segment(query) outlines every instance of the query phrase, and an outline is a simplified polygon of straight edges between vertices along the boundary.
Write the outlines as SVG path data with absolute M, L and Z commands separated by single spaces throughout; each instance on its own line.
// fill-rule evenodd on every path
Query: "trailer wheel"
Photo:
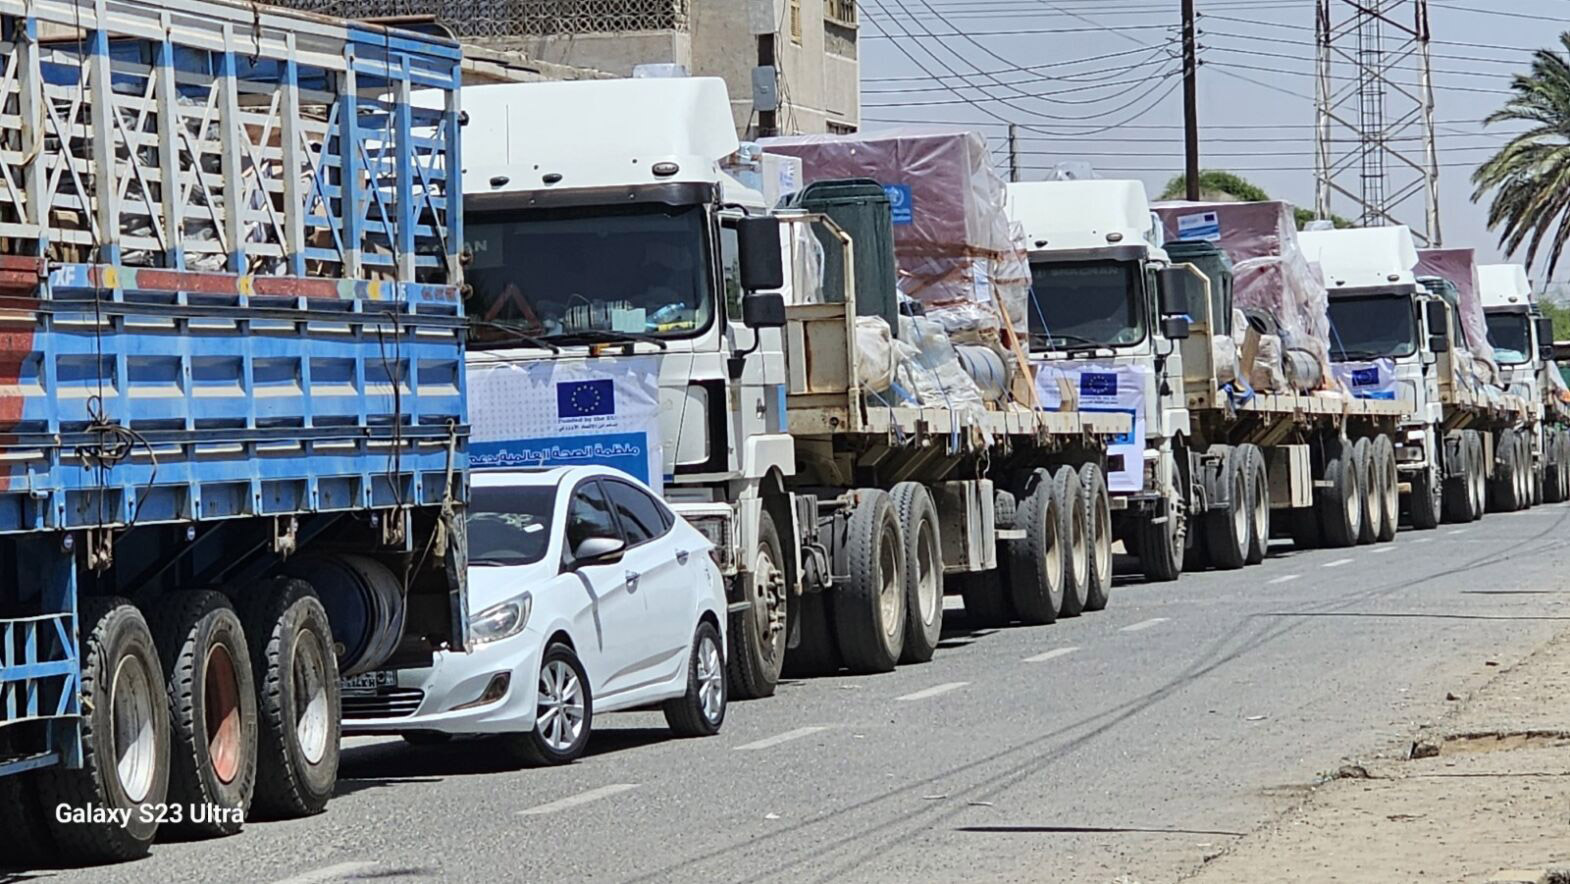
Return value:
M 1264 454 L 1258 446 L 1251 444 L 1239 446 L 1243 452 L 1247 479 L 1249 510 L 1249 534 L 1250 540 L 1246 560 L 1246 564 L 1257 564 L 1263 561 L 1268 551 L 1271 534 L 1271 506 L 1268 474 Z
M 1566 469 L 1566 455 L 1563 444 L 1565 437 L 1557 432 L 1550 435 L 1548 443 L 1545 447 L 1545 456 L 1548 461 L 1545 471 L 1545 500 L 1550 503 L 1561 503 L 1567 498 L 1567 479 L 1570 479 L 1570 473 Z
M 1060 522 L 1059 536 L 1064 544 L 1063 600 L 1059 609 L 1060 617 L 1078 617 L 1085 609 L 1088 599 L 1090 544 L 1090 517 L 1079 472 L 1071 466 L 1065 465 L 1058 468 L 1054 478 L 1054 495 L 1057 499 Z
M 172 736 L 169 801 L 187 808 L 220 808 L 225 812 L 205 815 L 201 822 L 188 818 L 170 821 L 174 829 L 202 835 L 228 835 L 239 831 L 250 804 L 256 776 L 257 710 L 250 655 L 240 620 L 228 598 L 217 592 L 200 590 L 168 594 L 152 613 L 150 626 L 163 663 Z
M 256 783 L 253 807 L 259 816 L 278 819 L 306 816 L 323 811 L 334 790 L 339 760 L 340 715 L 339 674 L 328 617 L 310 584 L 297 578 L 278 577 L 244 591 L 239 608 L 252 658 L 259 721 Z
M 1025 531 L 1025 537 L 1009 542 L 1012 607 L 1022 622 L 1033 625 L 1054 623 L 1063 606 L 1065 577 L 1069 567 L 1064 560 L 1068 553 L 1063 533 L 1066 526 L 1061 513 L 1056 481 L 1047 469 L 1035 469 L 1028 481 L 1026 496 L 1018 503 L 1014 527 Z
M 926 487 L 918 482 L 900 482 L 891 492 L 903 539 L 905 602 L 906 610 L 904 646 L 900 659 L 900 663 L 920 663 L 930 661 L 941 636 L 943 617 L 943 594 L 944 566 L 936 508 Z
M 1451 523 L 1463 523 L 1471 521 L 1472 498 L 1475 492 L 1473 454 L 1469 431 L 1464 431 L 1460 434 L 1456 447 L 1456 474 L 1444 479 L 1444 521 Z
M 126 599 L 115 597 L 83 598 L 78 616 L 81 639 L 82 767 L 74 770 L 58 767 L 39 772 L 37 783 L 45 811 L 63 805 L 76 809 L 96 808 L 130 814 L 124 826 L 111 822 L 60 822 L 52 811 L 45 815 L 59 854 L 75 863 L 121 862 L 145 856 L 156 834 L 160 815 L 152 809 L 166 804 L 169 775 L 169 721 L 163 675 L 153 638 L 141 613 Z
M 896 513 L 889 495 L 880 489 L 861 489 L 847 526 L 849 579 L 846 586 L 835 591 L 832 597 L 832 614 L 841 657 L 853 673 L 887 672 L 895 668 L 903 649 L 905 627 L 904 546 Z
M 1527 509 L 1541 503 L 1541 486 L 1538 480 L 1538 469 L 1534 462 L 1532 451 L 1532 437 L 1523 431 L 1519 436 L 1521 453 L 1518 461 L 1522 466 L 1523 481 L 1525 485 L 1525 490 L 1522 496 L 1522 508 Z
M 1113 574 L 1112 535 L 1109 497 L 1104 476 L 1098 464 L 1086 463 L 1079 471 L 1081 493 L 1084 497 L 1088 521 L 1087 541 L 1089 549 L 1084 611 L 1102 611 L 1108 606 Z
M 1224 449 L 1218 479 L 1225 492 L 1224 506 L 1215 507 L 1205 514 L 1206 543 L 1212 564 L 1219 570 L 1233 570 L 1243 567 L 1246 563 L 1251 543 L 1251 533 L 1249 463 L 1241 446 Z
M 1166 499 L 1164 510 L 1159 510 L 1151 516 L 1136 521 L 1130 532 L 1137 537 L 1136 545 L 1142 572 L 1146 580 L 1154 582 L 1168 582 L 1178 579 L 1182 574 L 1189 542 L 1188 493 L 1188 470 L 1175 463 L 1168 484 L 1172 490 Z M 1186 449 L 1177 448 L 1173 453 L 1174 459 L 1187 457 Z
M 757 553 L 751 567 L 753 597 L 748 599 L 750 608 L 729 614 L 729 651 L 726 662 L 732 691 L 738 699 L 756 699 L 771 696 L 775 691 L 786 654 L 788 593 L 782 544 L 772 517 L 766 507 L 759 513 Z
M 1352 445 L 1352 455 L 1357 466 L 1359 486 L 1359 497 L 1362 507 L 1362 512 L 1356 540 L 1357 544 L 1373 544 L 1379 530 L 1380 512 L 1380 495 L 1378 479 L 1372 451 L 1372 441 L 1367 437 L 1360 437 Z
M 1377 483 L 1380 518 L 1375 538 L 1379 542 L 1390 542 L 1398 533 L 1400 511 L 1398 470 L 1393 443 L 1387 435 L 1374 438 L 1371 448 Z
M 1318 489 L 1318 507 L 1324 545 L 1331 548 L 1347 547 L 1356 544 L 1361 533 L 1365 507 L 1361 484 L 1362 472 L 1358 467 L 1354 445 L 1344 438 L 1330 442 L 1324 477 L 1330 486 Z
M 1474 465 L 1471 515 L 1469 520 L 1474 521 L 1483 517 L 1486 509 L 1488 470 L 1482 433 L 1478 431 L 1468 431 L 1468 443 L 1472 449 L 1472 460 Z
M 1488 483 L 1487 508 L 1488 512 L 1508 512 L 1519 508 L 1519 498 L 1521 486 L 1518 464 L 1519 447 L 1513 432 L 1499 436 L 1493 474 Z
M 1412 475 L 1409 499 L 1409 508 L 1412 526 L 1416 530 L 1431 530 L 1439 525 L 1444 508 L 1446 491 L 1437 466 L 1431 465 Z
M 0 872 L 13 872 L 17 873 L 52 865 L 58 860 L 53 840 L 46 821 L 52 810 L 47 812 L 39 797 L 37 781 L 39 773 L 34 771 L 0 777 L 0 832 L 5 832 L 7 841 L 6 850 L 0 853 Z

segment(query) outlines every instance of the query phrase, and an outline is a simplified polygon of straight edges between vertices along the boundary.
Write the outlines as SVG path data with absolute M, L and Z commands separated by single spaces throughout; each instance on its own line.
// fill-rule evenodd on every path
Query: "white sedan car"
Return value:
M 413 743 L 437 742 L 456 734 L 505 734 L 509 752 L 528 764 L 562 764 L 583 754 L 596 713 L 660 705 L 673 731 L 684 736 L 712 735 L 720 729 L 726 712 L 725 649 L 726 598 L 710 542 L 632 476 L 604 467 L 572 467 L 533 471 L 474 472 L 468 518 L 470 650 L 437 654 L 431 669 L 366 674 L 343 684 L 345 733 L 401 733 Z

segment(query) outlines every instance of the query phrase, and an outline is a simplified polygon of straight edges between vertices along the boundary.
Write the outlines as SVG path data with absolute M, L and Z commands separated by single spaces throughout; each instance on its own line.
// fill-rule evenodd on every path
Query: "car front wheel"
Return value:
M 592 724 L 592 704 L 588 679 L 580 661 L 567 643 L 555 642 L 547 648 L 540 667 L 534 726 L 528 733 L 507 736 L 504 744 L 516 761 L 533 766 L 547 766 L 567 764 L 580 757 L 587 746 Z

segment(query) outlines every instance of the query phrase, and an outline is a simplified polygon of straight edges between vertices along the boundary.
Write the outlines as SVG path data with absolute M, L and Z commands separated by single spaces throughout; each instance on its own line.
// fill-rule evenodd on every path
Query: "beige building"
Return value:
M 465 42 L 535 64 L 542 70 L 602 72 L 615 76 L 630 76 L 638 65 L 679 65 L 694 76 L 720 76 L 728 83 L 739 135 L 755 135 L 761 117 L 754 109 L 754 72 L 772 44 L 778 105 L 774 123 L 779 134 L 855 131 L 860 123 L 857 0 L 276 0 L 284 5 L 354 18 L 434 17 Z

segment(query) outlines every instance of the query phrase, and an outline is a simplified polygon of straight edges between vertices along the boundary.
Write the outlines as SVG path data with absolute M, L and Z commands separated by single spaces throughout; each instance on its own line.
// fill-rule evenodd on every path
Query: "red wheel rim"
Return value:
M 208 655 L 204 685 L 205 725 L 210 763 L 217 778 L 225 784 L 233 782 L 241 767 L 242 757 L 241 718 L 238 681 L 233 660 L 224 645 L 213 645 Z

